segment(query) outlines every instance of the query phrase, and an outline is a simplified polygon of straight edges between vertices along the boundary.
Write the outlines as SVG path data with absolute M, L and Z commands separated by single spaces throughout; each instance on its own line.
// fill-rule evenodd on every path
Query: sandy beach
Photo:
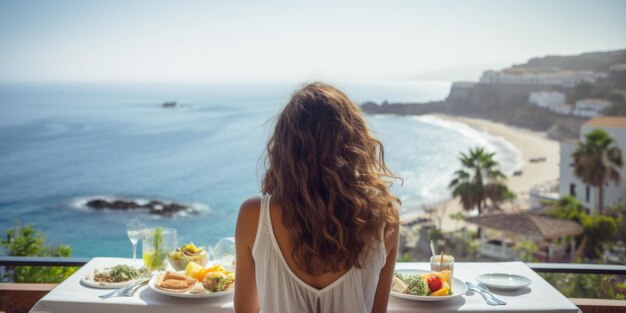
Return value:
M 511 190 L 517 194 L 516 206 L 524 209 L 528 208 L 529 189 L 534 186 L 557 181 L 559 176 L 559 142 L 547 138 L 545 133 L 514 127 L 482 119 L 435 114 L 436 117 L 447 120 L 464 123 L 474 128 L 488 132 L 492 135 L 501 137 L 513 144 L 521 152 L 523 161 L 522 175 L 507 177 L 507 184 Z M 445 209 L 445 213 L 441 214 L 443 231 L 449 231 L 454 230 L 456 226 L 461 226 L 462 222 L 458 223 L 450 218 L 450 215 L 463 210 L 460 204 L 457 200 L 451 200 L 441 204 Z M 545 162 L 531 163 L 530 158 L 545 157 Z M 403 215 L 403 220 L 411 220 L 416 214 Z

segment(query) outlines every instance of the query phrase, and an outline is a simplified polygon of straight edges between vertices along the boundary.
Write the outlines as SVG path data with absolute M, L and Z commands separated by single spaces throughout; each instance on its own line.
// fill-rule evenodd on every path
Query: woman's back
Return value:
M 290 257 L 291 249 L 288 236 L 284 235 L 286 230 L 280 223 L 280 207 L 276 205 L 271 205 L 270 196 L 266 195 L 261 199 L 258 228 L 252 251 L 255 263 L 256 277 L 260 306 L 267 312 L 371 312 L 378 283 L 379 273 L 385 263 L 386 255 L 384 242 L 379 244 L 365 256 L 361 268 L 352 267 L 336 273 L 325 273 L 325 275 L 310 275 L 303 271 L 299 271 Z
M 397 250 L 399 220 L 396 205 L 398 199 L 389 192 L 387 178 L 394 178 L 384 163 L 382 142 L 373 137 L 357 105 L 338 89 L 321 83 L 314 83 L 306 86 L 296 92 L 277 118 L 274 131 L 267 145 L 267 162 L 261 190 L 266 196 L 262 199 L 250 199 L 242 204 L 236 229 L 237 263 L 235 305 L 237 312 L 258 312 L 259 308 L 266 312 L 385 312 L 389 294 Z

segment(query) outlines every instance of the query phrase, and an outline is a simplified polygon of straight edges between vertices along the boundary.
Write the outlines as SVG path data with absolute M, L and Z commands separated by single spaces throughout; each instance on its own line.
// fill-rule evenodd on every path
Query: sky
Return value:
M 351 82 L 396 81 L 434 81 L 477 80 L 483 70 L 504 68 L 536 56 L 578 54 L 583 52 L 626 49 L 626 1 L 533 0 L 515 1 L 366 1 L 157 1 L 90 1 L 61 1 L 0 0 L 0 81 L 85 82 L 287 82 L 295 80 L 329 80 Z

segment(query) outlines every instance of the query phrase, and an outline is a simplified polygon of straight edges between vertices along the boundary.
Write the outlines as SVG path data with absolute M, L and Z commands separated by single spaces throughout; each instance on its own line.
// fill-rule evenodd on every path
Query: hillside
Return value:
M 608 72 L 611 65 L 622 63 L 626 63 L 626 49 L 624 50 L 620 50 L 604 52 L 593 52 L 570 56 L 557 56 L 553 55 L 549 56 L 532 58 L 526 63 L 512 66 L 514 68 L 559 68 L 566 70 L 573 70 L 577 71 L 584 70 L 589 70 L 597 72 Z
M 557 114 L 528 102 L 530 92 L 549 90 L 565 93 L 567 103 L 575 103 L 579 100 L 588 98 L 605 99 L 611 102 L 612 106 L 603 113 L 607 115 L 626 115 L 626 104 L 624 100 L 624 94 L 626 87 L 626 70 L 609 70 L 611 66 L 617 64 L 626 64 L 626 50 L 603 52 L 593 52 L 570 56 L 549 56 L 533 58 L 523 64 L 514 65 L 513 68 L 519 68 L 555 70 L 590 71 L 606 73 L 593 83 L 583 82 L 573 88 L 550 84 L 499 84 L 465 83 L 465 87 L 460 86 L 455 89 L 453 84 L 450 95 L 444 102 L 417 103 L 385 103 L 380 105 L 370 102 L 362 104 L 363 111 L 372 114 L 385 114 L 414 115 L 434 113 L 442 113 L 482 118 L 498 122 L 534 130 L 547 132 L 548 137 L 559 140 L 578 139 L 580 125 L 585 122 L 586 118 Z

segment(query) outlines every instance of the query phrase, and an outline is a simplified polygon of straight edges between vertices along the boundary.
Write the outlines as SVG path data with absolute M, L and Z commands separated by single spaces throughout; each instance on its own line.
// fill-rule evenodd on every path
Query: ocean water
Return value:
M 273 125 L 272 120 L 298 85 L 276 84 L 61 84 L 4 83 L 0 85 L 0 229 L 2 233 L 18 221 L 23 224 L 32 223 L 46 234 L 48 242 L 71 244 L 75 256 L 130 256 L 131 246 L 125 232 L 125 224 L 137 217 L 149 225 L 178 228 L 178 244 L 190 241 L 203 245 L 214 245 L 220 238 L 233 236 L 239 204 L 248 197 L 259 194 L 265 144 Z M 381 115 L 367 117 L 372 129 L 385 145 L 387 163 L 390 169 L 405 180 L 391 188 L 403 201 L 403 212 L 450 197 L 446 186 L 458 164 L 457 157 L 460 152 L 479 145 L 496 152 L 505 172 L 511 172 L 521 165 L 520 153 L 506 141 L 463 125 L 429 116 L 410 117 Z M 426 101 L 444 99 L 451 84 L 444 82 L 418 82 L 414 83 L 387 83 L 363 85 L 339 85 L 354 101 Z M 200 212 L 194 215 L 180 214 L 170 218 L 154 216 L 139 212 L 97 211 L 84 207 L 87 200 L 101 197 L 172 201 L 191 205 Z M 161 102 L 174 100 L 183 105 L 177 109 L 160 108 Z

